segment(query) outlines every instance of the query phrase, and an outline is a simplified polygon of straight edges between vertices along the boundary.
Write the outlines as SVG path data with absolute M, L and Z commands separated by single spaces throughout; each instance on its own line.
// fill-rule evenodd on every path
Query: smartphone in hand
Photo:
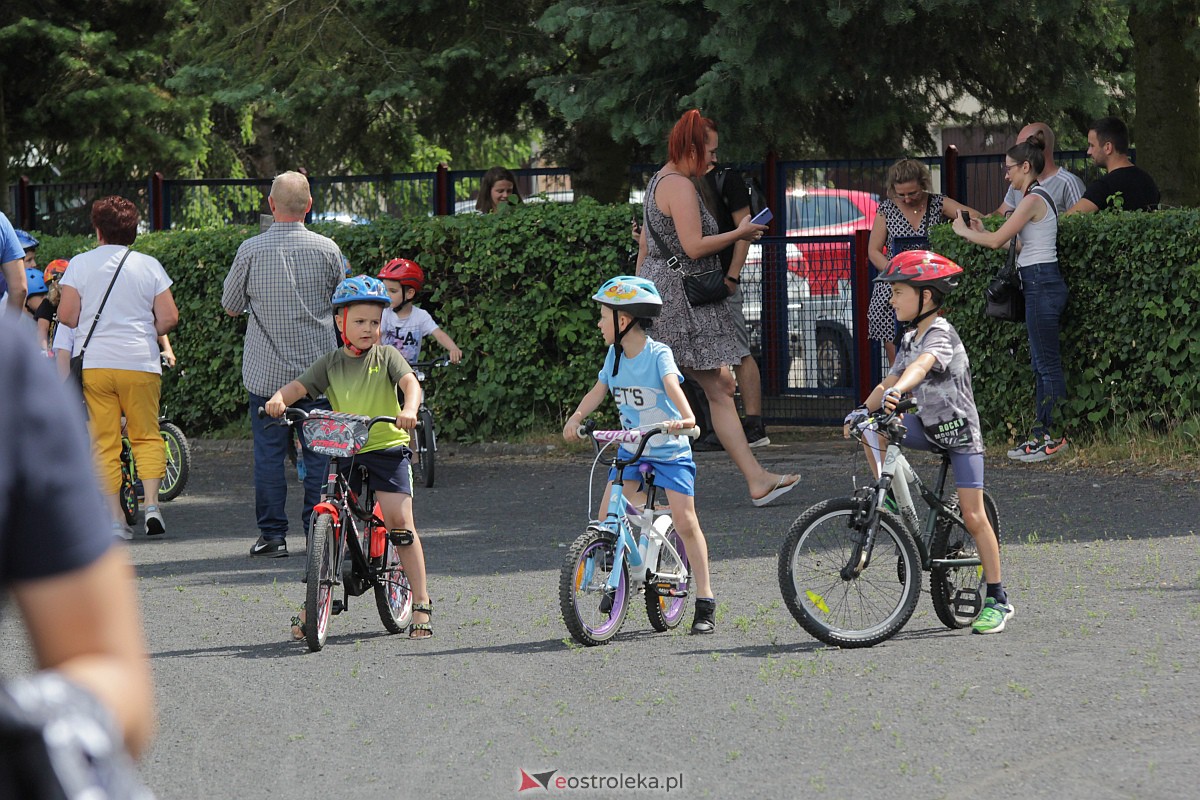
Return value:
M 965 209 L 960 209 L 960 215 L 964 223 L 969 227 L 971 222 L 970 216 L 969 212 Z
M 773 214 L 769 208 L 764 208 L 750 219 L 752 223 L 760 225 L 768 225 L 773 218 Z

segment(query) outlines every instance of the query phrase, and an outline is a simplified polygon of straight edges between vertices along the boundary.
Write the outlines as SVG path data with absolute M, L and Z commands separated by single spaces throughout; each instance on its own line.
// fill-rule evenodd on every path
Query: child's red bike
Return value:
M 388 632 L 395 634 L 406 630 L 412 618 L 412 594 L 395 542 L 391 541 L 364 468 L 361 493 L 354 493 L 340 471 L 347 463 L 353 471 L 353 457 L 365 443 L 371 426 L 378 423 L 395 423 L 395 417 L 369 417 L 319 410 L 310 412 L 288 407 L 282 422 L 289 425 L 300 423 L 299 432 L 311 450 L 330 456 L 327 482 L 320 502 L 314 507 L 307 549 L 303 635 L 311 651 L 321 650 L 326 642 L 331 616 L 347 611 L 349 598 L 373 589 L 380 618 Z M 334 598 L 340 585 L 343 597 Z

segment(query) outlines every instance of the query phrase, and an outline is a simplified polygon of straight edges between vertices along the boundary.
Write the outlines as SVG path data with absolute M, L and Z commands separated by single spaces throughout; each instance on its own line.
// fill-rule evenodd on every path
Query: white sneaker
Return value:
M 133 539 L 133 530 L 122 522 L 114 521 L 112 523 L 112 532 L 115 537 L 128 541 Z
M 149 536 L 161 535 L 165 533 L 165 526 L 162 514 L 157 506 L 146 506 L 144 514 L 144 520 L 145 532 Z

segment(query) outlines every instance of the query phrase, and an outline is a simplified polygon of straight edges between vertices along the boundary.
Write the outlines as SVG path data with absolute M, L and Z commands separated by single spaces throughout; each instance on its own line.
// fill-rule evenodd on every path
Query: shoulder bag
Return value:
M 93 319 L 88 333 L 78 355 L 71 358 L 70 363 L 70 376 L 77 387 L 82 391 L 82 376 L 84 357 L 87 347 L 94 333 L 96 325 L 123 265 L 131 251 L 131 248 L 127 248 L 116 269 L 100 305 Z
M 680 275 L 685 294 L 690 305 L 696 307 L 717 303 L 727 299 L 730 293 L 725 284 L 725 271 L 720 265 L 712 269 L 692 273 L 684 272 L 681 260 L 666 243 L 650 222 L 648 207 L 645 214 L 645 226 L 653 238 L 658 249 L 670 256 L 665 265 Z M 696 202 L 700 202 L 699 195 Z

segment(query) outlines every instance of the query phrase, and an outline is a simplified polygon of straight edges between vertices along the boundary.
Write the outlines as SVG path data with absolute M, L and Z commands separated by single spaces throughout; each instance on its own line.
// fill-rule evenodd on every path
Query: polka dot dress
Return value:
M 914 230 L 901 210 L 893 200 L 887 198 L 879 204 L 877 213 L 884 215 L 887 232 L 885 251 L 889 256 L 895 252 L 894 238 L 898 236 L 927 236 L 932 225 L 941 223 L 944 195 L 929 193 L 927 208 L 919 227 Z M 868 311 L 868 327 L 870 340 L 893 341 L 896 335 L 896 318 L 890 305 L 891 287 L 885 283 L 876 283 L 873 288 Z

